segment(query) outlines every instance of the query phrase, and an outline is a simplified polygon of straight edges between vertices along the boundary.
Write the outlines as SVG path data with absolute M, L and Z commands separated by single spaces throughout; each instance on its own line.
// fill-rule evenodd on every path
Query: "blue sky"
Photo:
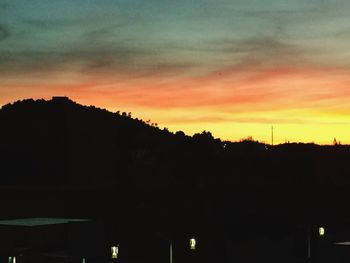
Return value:
M 73 1 L 25 0 L 2 0 L 0 26 L 1 52 L 15 60 L 9 64 L 18 67 L 46 66 L 53 61 L 57 61 L 58 68 L 63 63 L 76 63 L 87 64 L 87 68 L 102 65 L 130 68 L 130 71 L 143 70 L 159 65 L 165 65 L 171 67 L 191 67 L 195 70 L 210 70 L 237 64 L 246 58 L 255 59 L 258 63 L 266 60 L 265 55 L 271 55 L 274 62 L 280 53 L 297 53 L 308 63 L 329 63 L 329 59 L 337 65 L 347 64 L 341 59 L 348 56 L 347 45 L 349 41 L 349 23 L 348 10 L 350 3 L 343 1 L 327 1 L 250 1 L 155 1 L 131 0 L 125 1 L 108 0 L 97 1 L 77 0 Z M 32 56 L 43 58 L 39 62 Z

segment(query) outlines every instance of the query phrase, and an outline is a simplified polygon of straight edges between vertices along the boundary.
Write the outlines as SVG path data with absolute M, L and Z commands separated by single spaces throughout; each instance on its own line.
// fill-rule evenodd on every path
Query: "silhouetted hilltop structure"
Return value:
M 204 131 L 190 137 L 181 132 L 173 133 L 132 117 L 130 113 L 111 112 L 91 106 L 82 106 L 65 97 L 53 97 L 53 100 L 24 100 L 3 106 L 0 111 L 1 169 L 0 205 L 6 212 L 1 217 L 44 216 L 59 216 L 103 218 L 117 222 L 119 226 L 114 225 L 112 230 L 127 236 L 131 233 L 158 232 L 174 235 L 180 228 L 183 233 L 202 232 L 214 239 L 225 235 L 228 240 L 242 237 L 248 234 L 257 235 L 274 227 L 278 233 L 290 232 L 316 222 L 332 222 L 349 221 L 350 212 L 346 210 L 350 183 L 350 147 L 341 145 L 331 146 L 321 146 L 313 144 L 287 144 L 272 146 L 249 140 L 238 142 L 223 142 L 213 137 L 210 132 Z

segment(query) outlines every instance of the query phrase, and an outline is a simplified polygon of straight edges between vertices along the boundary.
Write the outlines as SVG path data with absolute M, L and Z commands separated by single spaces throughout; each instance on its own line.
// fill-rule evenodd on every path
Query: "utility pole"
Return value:
M 311 240 L 310 233 L 308 233 L 308 257 L 310 260 L 311 256 Z
M 170 242 L 170 252 L 169 250 L 170 254 L 169 252 L 170 256 L 170 263 L 173 263 L 173 253 L 172 246 L 172 242 Z
M 271 141 L 273 143 L 271 143 L 273 147 L 274 143 L 274 129 L 272 125 L 271 128 Z

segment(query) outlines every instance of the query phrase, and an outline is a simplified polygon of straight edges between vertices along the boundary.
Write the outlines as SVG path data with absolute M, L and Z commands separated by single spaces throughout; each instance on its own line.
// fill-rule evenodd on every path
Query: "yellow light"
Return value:
M 319 227 L 319 234 L 320 236 L 324 236 L 325 235 L 325 231 L 324 227 Z
M 117 246 L 112 246 L 111 249 L 111 258 L 113 259 L 117 259 L 118 257 L 119 249 L 119 245 Z
M 196 248 L 196 242 L 195 238 L 191 238 L 190 241 L 190 248 L 191 250 L 195 250 Z

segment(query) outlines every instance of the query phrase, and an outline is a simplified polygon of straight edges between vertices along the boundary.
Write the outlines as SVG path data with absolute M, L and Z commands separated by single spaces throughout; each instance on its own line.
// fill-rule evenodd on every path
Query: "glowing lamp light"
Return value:
M 119 249 L 119 245 L 115 246 L 112 246 L 111 249 L 111 258 L 113 259 L 117 259 L 118 257 Z
M 319 234 L 320 236 L 324 236 L 325 235 L 325 231 L 324 227 L 319 227 Z
M 194 237 L 190 239 L 190 248 L 191 250 L 195 250 L 196 248 L 196 240 Z

